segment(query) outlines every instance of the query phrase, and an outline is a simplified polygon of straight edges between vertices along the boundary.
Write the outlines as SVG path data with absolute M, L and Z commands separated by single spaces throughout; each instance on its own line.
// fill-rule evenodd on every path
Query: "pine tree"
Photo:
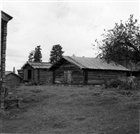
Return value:
M 54 64 L 55 63 L 60 59 L 62 58 L 64 51 L 62 51 L 62 48 L 60 44 L 56 44 L 58 45 L 54 45 L 52 48 L 50 55 L 50 63 Z
M 40 46 L 40 45 L 35 48 L 34 58 L 34 62 L 42 62 L 42 57 L 41 50 L 42 50 Z
M 28 61 L 31 62 L 35 61 L 34 60 L 34 52 L 36 52 L 32 50 L 29 55 L 28 57 Z
M 28 59 L 28 61 L 33 62 L 42 62 L 42 57 L 41 50 L 42 50 L 40 46 L 40 45 L 36 47 L 34 51 L 33 49 L 29 54 Z

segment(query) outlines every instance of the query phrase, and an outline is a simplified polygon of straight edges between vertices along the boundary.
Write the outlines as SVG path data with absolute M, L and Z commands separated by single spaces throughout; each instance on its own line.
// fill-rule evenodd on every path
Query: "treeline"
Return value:
M 61 50 L 63 49 L 62 46 L 59 44 L 55 45 L 53 45 L 51 52 L 50 50 L 50 55 L 49 62 L 53 64 L 59 60 L 62 56 L 64 52 L 64 51 Z M 42 62 L 42 55 L 41 50 L 42 50 L 40 45 L 36 47 L 35 46 L 35 50 L 33 50 L 29 53 L 28 60 L 28 61 L 33 62 Z

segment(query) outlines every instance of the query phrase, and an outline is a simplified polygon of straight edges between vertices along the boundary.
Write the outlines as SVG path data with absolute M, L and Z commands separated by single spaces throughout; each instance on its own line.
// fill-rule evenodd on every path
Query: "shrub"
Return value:
M 106 87 L 109 88 L 116 88 L 126 90 L 132 89 L 136 89 L 136 88 L 139 83 L 138 81 L 137 83 L 135 79 L 137 79 L 133 76 L 129 76 L 131 77 L 127 77 L 127 79 L 120 79 L 122 78 L 113 79 L 108 82 L 107 81 Z
M 107 87 L 105 88 L 116 88 L 123 83 L 122 82 L 120 79 L 113 79 L 109 81 L 108 81 L 105 86 Z

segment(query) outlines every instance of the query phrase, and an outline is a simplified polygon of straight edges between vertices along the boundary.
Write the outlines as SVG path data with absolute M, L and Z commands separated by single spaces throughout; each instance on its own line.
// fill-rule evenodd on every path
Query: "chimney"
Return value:
M 13 67 L 13 73 L 15 73 L 15 67 Z

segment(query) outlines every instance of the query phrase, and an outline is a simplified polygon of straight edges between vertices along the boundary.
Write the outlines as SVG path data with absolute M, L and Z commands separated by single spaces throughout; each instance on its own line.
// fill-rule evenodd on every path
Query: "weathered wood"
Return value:
M 54 85 L 55 83 L 55 71 L 53 71 L 53 81 L 52 81 Z
M 60 65 L 60 66 L 56 68 L 55 73 L 55 81 L 58 82 L 68 84 L 72 84 L 72 83 L 74 84 L 83 83 L 84 78 L 83 75 L 83 71 L 78 67 L 77 66 L 66 61 L 64 62 L 63 60 L 63 65 Z
M 1 12 L 1 42 L 0 57 L 1 57 L 0 60 L 0 108 L 3 109 L 4 109 L 4 102 L 5 96 L 4 98 L 5 90 L 5 69 L 6 53 L 6 43 L 7 39 L 6 41 L 7 37 L 7 25 L 8 21 L 12 19 L 12 17 L 4 12 L 2 10 Z
M 23 68 L 23 73 L 24 71 L 23 75 L 25 77 L 26 75 L 26 81 L 31 81 L 35 84 L 45 84 L 49 82 L 50 82 L 50 81 L 52 78 L 52 71 L 50 71 L 47 69 L 38 68 L 34 68 L 28 64 L 26 64 Z M 29 70 L 31 70 L 31 78 L 30 80 L 28 76 L 29 74 Z M 26 73 L 25 71 L 26 69 L 27 71 Z
M 1 82 L 0 87 L 1 85 L 0 90 L 1 104 L 1 108 L 4 109 L 4 101 L 5 87 L 5 68 L 6 54 L 6 43 L 7 29 L 7 22 L 6 22 L 2 20 L 1 31 L 1 79 L 0 77 Z
M 67 81 L 68 73 L 66 72 L 71 72 L 70 78 L 71 84 L 101 84 L 105 82 L 107 80 L 116 79 L 114 78 L 121 77 L 126 77 L 127 75 L 127 71 L 112 70 L 90 69 L 83 69 L 83 70 L 73 63 L 70 62 L 64 59 L 62 59 L 60 63 L 56 63 L 58 64 L 51 70 L 55 71 L 55 81 L 57 81 L 61 83 L 63 83 L 67 82 L 69 85 L 68 79 Z
M 122 77 L 123 78 L 127 76 L 127 72 L 123 71 L 118 71 L 104 70 L 92 70 L 94 71 L 88 70 L 88 82 L 89 84 L 93 83 L 93 84 L 97 83 L 101 83 L 101 84 L 105 82 L 106 81 L 110 81 L 108 80 L 119 78 L 117 77 Z
M 18 75 L 23 78 L 23 69 L 18 69 L 20 70 L 16 70 L 18 71 Z
M 49 83 L 52 78 L 52 72 L 50 71 L 48 71 L 44 69 L 40 69 L 39 72 L 38 76 L 39 74 L 39 83 L 40 83 L 44 84 Z
M 83 71 L 84 79 L 85 80 L 83 80 L 85 85 L 88 84 L 88 74 L 87 70 L 85 70 Z
M 22 80 L 19 76 L 15 75 L 12 73 L 8 75 L 6 75 L 5 80 L 5 86 L 8 87 L 16 87 L 20 85 L 22 81 Z

